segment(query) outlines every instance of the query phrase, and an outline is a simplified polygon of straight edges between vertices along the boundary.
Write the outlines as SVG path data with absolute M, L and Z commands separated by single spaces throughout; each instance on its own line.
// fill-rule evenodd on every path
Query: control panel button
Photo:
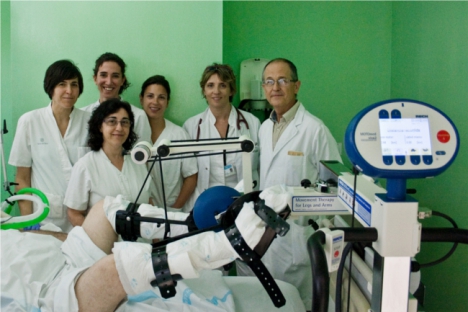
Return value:
M 405 158 L 407 157 L 403 156 L 395 156 L 395 162 L 399 165 L 404 165 L 405 163 Z
M 387 110 L 380 110 L 379 113 L 379 118 L 382 119 L 387 119 L 389 118 L 389 114 Z
M 450 141 L 450 134 L 445 130 L 440 130 L 437 134 L 437 139 L 442 143 L 446 143 Z
M 385 165 L 391 165 L 393 162 L 393 156 L 383 156 L 383 161 Z
M 421 156 L 417 155 L 411 155 L 410 158 L 411 163 L 415 165 L 419 165 L 421 161 Z
M 432 164 L 433 160 L 433 159 L 432 155 L 423 155 L 422 158 L 423 158 L 423 162 L 427 165 L 428 165 Z
M 395 109 L 396 110 L 392 110 L 391 114 L 391 118 L 394 119 L 401 119 L 401 113 L 400 111 Z

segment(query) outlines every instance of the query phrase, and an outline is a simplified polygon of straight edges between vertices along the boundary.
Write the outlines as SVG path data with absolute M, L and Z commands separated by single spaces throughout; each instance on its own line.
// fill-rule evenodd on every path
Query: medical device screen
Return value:
M 398 118 L 396 119 L 379 119 L 379 122 L 382 156 L 411 155 L 432 155 L 429 125 L 429 118 Z

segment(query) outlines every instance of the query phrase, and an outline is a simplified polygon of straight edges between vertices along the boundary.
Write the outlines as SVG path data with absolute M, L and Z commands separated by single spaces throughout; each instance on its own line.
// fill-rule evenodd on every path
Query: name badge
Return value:
M 304 156 L 304 153 L 300 151 L 288 151 L 288 155 L 291 156 Z
M 236 171 L 234 167 L 230 164 L 227 164 L 229 165 L 224 166 L 224 171 L 225 177 L 229 177 L 236 174 Z

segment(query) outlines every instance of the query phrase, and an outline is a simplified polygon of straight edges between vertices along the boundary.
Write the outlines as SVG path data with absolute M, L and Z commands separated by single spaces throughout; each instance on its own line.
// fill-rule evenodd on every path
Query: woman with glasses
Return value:
M 79 69 L 70 60 L 59 60 L 48 67 L 44 79 L 44 89 L 51 101 L 46 107 L 34 110 L 22 115 L 18 122 L 9 160 L 9 164 L 17 167 L 16 180 L 17 185 L 16 191 L 28 187 L 36 188 L 44 192 L 49 201 L 50 209 L 49 215 L 43 223 L 51 223 L 58 227 L 64 232 L 69 232 L 72 227 L 67 218 L 66 208 L 62 203 L 73 165 L 90 150 L 87 146 L 87 122 L 90 114 L 74 107 L 77 100 L 83 91 L 83 80 Z M 20 201 L 19 206 L 21 215 L 31 214 L 36 209 L 30 201 Z
M 114 53 L 106 52 L 97 58 L 93 71 L 93 79 L 99 92 L 99 100 L 83 108 L 82 109 L 90 113 L 104 101 L 115 98 L 121 99 L 121 95 L 130 85 L 125 73 L 126 69 L 126 64 L 121 57 Z M 135 118 L 134 130 L 138 137 L 138 141 L 150 141 L 151 130 L 145 114 L 143 110 L 132 105 L 130 105 Z
M 132 202 L 136 200 L 147 174 L 147 169 L 145 165 L 137 165 L 131 160 L 130 155 L 124 155 L 123 152 L 132 148 L 137 139 L 134 129 L 134 117 L 130 104 L 117 99 L 106 100 L 94 110 L 89 122 L 89 135 L 88 144 L 92 151 L 83 157 L 75 164 L 67 190 L 64 203 L 68 208 L 68 216 L 71 223 L 75 226 L 82 224 L 89 208 L 105 197 L 121 195 L 127 200 Z M 150 176 L 136 202 L 141 203 L 151 203 L 150 195 L 154 190 L 154 186 Z
M 248 135 L 256 145 L 252 155 L 252 178 L 254 182 L 253 188 L 258 189 L 258 132 L 260 125 L 259 119 L 247 112 L 238 109 L 232 105 L 232 100 L 236 90 L 236 78 L 232 69 L 229 65 L 218 64 L 214 64 L 205 68 L 200 81 L 200 85 L 203 97 L 207 100 L 208 107 L 205 111 L 187 120 L 184 124 L 184 128 L 194 140 L 209 139 L 218 139 L 238 137 Z M 223 185 L 234 187 L 242 180 L 242 153 L 224 153 L 223 154 L 197 158 L 199 170 L 197 188 L 200 193 L 212 186 Z
M 166 206 L 174 208 L 182 208 L 182 211 L 189 212 L 193 207 L 195 196 L 194 192 L 197 184 L 197 174 L 198 170 L 196 158 L 185 158 L 183 159 L 175 159 L 162 162 L 165 198 L 163 195 L 161 184 L 161 177 L 159 163 L 154 164 L 151 174 L 156 185 L 155 201 L 154 204 L 159 207 L 164 207 L 164 198 L 166 201 Z M 158 146 L 163 139 L 173 140 L 190 140 L 188 133 L 182 128 L 164 118 L 165 112 L 169 104 L 171 92 L 169 83 L 164 76 L 156 75 L 147 79 L 142 86 L 140 96 L 140 102 L 149 120 L 152 132 L 151 142 L 154 146 Z

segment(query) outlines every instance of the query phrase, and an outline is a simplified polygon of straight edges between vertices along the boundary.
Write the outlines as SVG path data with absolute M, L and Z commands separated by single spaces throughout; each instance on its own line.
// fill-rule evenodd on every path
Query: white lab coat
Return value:
M 145 165 L 138 165 L 134 163 L 129 155 L 124 155 L 124 164 L 121 172 L 114 166 L 102 149 L 89 153 L 79 160 L 74 166 L 71 177 L 65 196 L 64 204 L 68 207 L 77 210 L 83 211 L 88 209 L 106 196 L 116 196 L 120 194 L 128 201 L 134 202 L 142 186 L 148 171 Z M 151 196 L 154 192 L 155 187 L 150 176 L 139 198 L 138 203 L 148 203 Z
M 300 102 L 299 107 L 294 118 L 282 134 L 273 150 L 272 145 L 273 123 L 269 118 L 262 124 L 259 135 L 260 147 L 260 184 L 262 190 L 271 186 L 282 184 L 290 186 L 300 186 L 301 180 L 307 178 L 313 183 L 318 179 L 320 160 L 341 160 L 336 142 L 329 130 L 322 121 L 308 112 Z M 274 278 L 291 283 L 299 290 L 303 302 L 306 307 L 311 307 L 312 301 L 312 281 L 310 261 L 307 249 L 307 239 L 315 232 L 311 226 L 300 226 L 306 222 L 296 222 L 289 220 L 290 228 L 288 234 L 283 237 L 278 236 L 272 243 L 262 259 L 268 269 Z M 252 273 L 246 273 L 245 267 L 240 267 L 240 274 L 249 275 Z
M 272 145 L 273 123 L 269 118 L 262 125 L 259 132 L 260 156 L 260 189 L 265 189 L 271 186 L 282 184 L 289 186 L 299 186 L 302 179 L 308 179 L 313 183 L 318 179 L 319 167 L 320 160 L 335 160 L 342 161 L 338 150 L 337 144 L 335 140 L 328 129 L 321 120 L 309 113 L 304 107 L 302 103 L 299 103 L 299 107 L 294 118 L 281 135 L 273 150 Z
M 69 125 L 63 138 L 52 112 L 51 103 L 47 107 L 31 111 L 21 116 L 18 122 L 17 128 L 9 159 L 9 164 L 18 167 L 31 167 L 31 187 L 41 190 L 48 198 L 51 210 L 45 222 L 50 222 L 61 228 L 65 232 L 69 232 L 72 227 L 67 217 L 66 208 L 63 204 L 64 195 L 69 181 L 73 165 L 91 149 L 87 145 L 88 127 L 87 122 L 90 116 L 88 112 L 77 109 L 71 111 Z
M 197 161 L 193 156 L 192 158 L 176 159 L 172 160 L 162 161 L 162 165 L 164 182 L 164 188 L 167 207 L 171 207 L 179 196 L 183 183 L 183 179 L 198 173 L 198 168 Z M 165 118 L 165 128 L 160 135 L 154 145 L 156 147 L 160 144 L 162 140 L 190 140 L 190 136 L 188 134 L 183 128 L 176 125 Z M 151 175 L 156 186 L 155 200 L 154 205 L 160 207 L 164 207 L 164 198 L 162 192 L 159 162 L 155 162 Z M 195 188 L 194 192 L 182 208 L 182 211 L 188 212 L 192 210 L 195 200 L 193 199 L 197 198 L 197 191 Z M 152 164 L 152 162 L 147 164 L 149 169 Z
M 243 135 L 248 135 L 255 144 L 255 148 L 252 154 L 252 180 L 257 182 L 255 189 L 258 189 L 258 150 L 258 131 L 260 127 L 260 123 L 257 117 L 248 112 L 241 111 L 249 126 L 249 130 L 244 123 L 240 123 L 240 129 L 237 128 L 238 113 L 232 106 L 229 118 L 229 130 L 228 137 L 239 137 Z M 215 118 L 208 107 L 204 112 L 190 118 L 184 123 L 183 127 L 189 134 L 192 139 L 196 140 L 198 131 L 200 129 L 199 139 L 217 138 L 221 138 L 215 126 Z M 210 167 L 213 162 L 220 162 L 220 167 L 222 166 L 223 158 L 222 154 L 208 157 L 197 157 L 199 167 L 197 189 L 200 194 L 210 186 L 214 186 L 210 178 Z M 243 179 L 242 172 L 242 153 L 236 153 L 234 154 L 227 154 L 227 164 L 232 164 L 236 171 L 236 179 L 228 184 L 223 184 L 228 186 L 233 187 Z M 224 170 L 217 172 L 218 177 L 215 179 L 219 181 L 224 180 Z M 201 124 L 198 123 L 202 120 Z
M 151 142 L 151 128 L 145 112 L 141 109 L 133 105 L 130 105 L 134 116 L 135 121 L 134 127 L 134 131 L 138 136 L 138 141 L 144 141 Z M 95 108 L 100 105 L 99 99 L 98 101 L 80 109 L 89 112 L 91 115 Z

